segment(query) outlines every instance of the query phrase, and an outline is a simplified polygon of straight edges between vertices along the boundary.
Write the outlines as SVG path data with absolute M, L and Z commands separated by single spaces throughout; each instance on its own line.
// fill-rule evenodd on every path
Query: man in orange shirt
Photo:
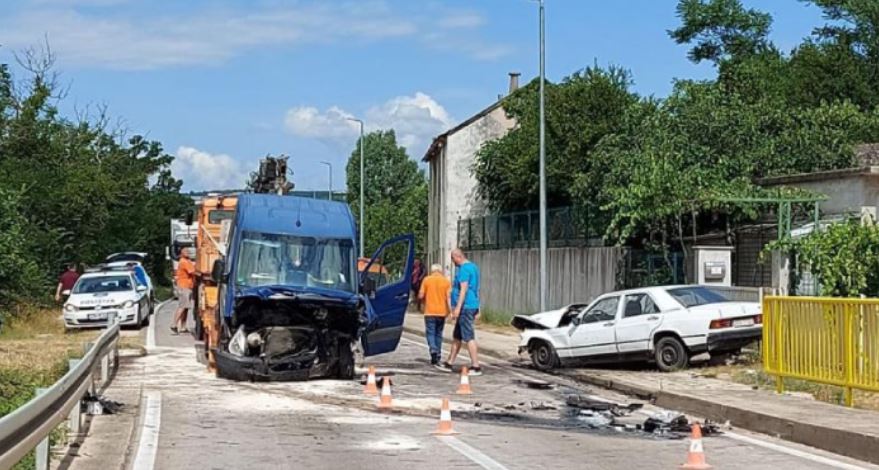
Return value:
M 435 264 L 431 266 L 431 274 L 423 280 L 419 291 L 418 298 L 424 305 L 425 333 L 430 353 L 431 365 L 438 368 L 442 353 L 443 330 L 446 316 L 450 313 L 450 300 L 451 282 L 443 274 L 442 266 Z
M 174 322 L 170 328 L 173 334 L 184 333 L 189 333 L 186 324 L 188 311 L 192 309 L 195 268 L 194 264 L 190 259 L 190 249 L 187 248 L 181 251 L 177 270 L 175 274 L 177 295 L 178 299 L 178 308 L 174 317 Z

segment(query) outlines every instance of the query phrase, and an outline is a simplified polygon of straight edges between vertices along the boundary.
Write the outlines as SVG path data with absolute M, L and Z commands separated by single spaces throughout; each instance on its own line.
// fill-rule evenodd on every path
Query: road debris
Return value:
M 100 396 L 88 395 L 81 402 L 81 411 L 89 415 L 105 415 L 115 414 L 121 410 L 124 404 L 122 403 L 106 399 Z
M 535 379 L 519 379 L 514 381 L 516 383 L 521 386 L 528 388 L 534 389 L 545 390 L 551 389 L 555 387 L 555 385 L 549 382 Z
M 588 395 L 568 395 L 566 398 L 566 405 L 583 410 L 598 411 L 603 411 L 608 412 L 615 416 L 625 416 L 644 407 L 644 403 L 631 403 L 627 404 L 614 402 L 596 396 Z

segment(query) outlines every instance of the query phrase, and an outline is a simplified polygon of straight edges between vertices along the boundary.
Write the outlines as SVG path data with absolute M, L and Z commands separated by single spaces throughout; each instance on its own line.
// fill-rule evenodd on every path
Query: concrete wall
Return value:
M 518 248 L 501 250 L 474 251 L 468 254 L 469 259 L 479 266 L 481 273 L 480 297 L 483 308 L 510 313 L 533 313 L 539 311 L 539 250 Z M 574 248 L 551 248 L 548 252 L 548 308 L 558 308 L 575 302 L 587 302 L 601 294 L 615 290 L 619 260 L 624 251 L 619 247 L 578 247 Z
M 799 188 L 815 193 L 826 195 L 829 199 L 820 203 L 821 214 L 860 214 L 863 207 L 876 207 L 879 203 L 879 167 L 865 167 L 782 177 L 768 178 L 761 181 L 761 185 L 765 187 L 776 187 L 787 186 Z
M 471 171 L 476 154 L 484 143 L 502 137 L 515 125 L 514 121 L 508 119 L 503 108 L 498 106 L 459 129 L 446 135 L 446 143 L 441 152 L 430 161 L 429 219 L 427 256 L 429 263 L 441 263 L 447 270 L 451 269 L 449 257 L 450 251 L 457 246 L 457 220 L 485 214 L 485 207 L 477 194 L 477 185 Z

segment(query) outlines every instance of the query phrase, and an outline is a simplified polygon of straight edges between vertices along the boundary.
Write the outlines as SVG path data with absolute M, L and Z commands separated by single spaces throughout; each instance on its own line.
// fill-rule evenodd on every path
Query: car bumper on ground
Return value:
M 709 353 L 720 353 L 736 351 L 749 344 L 762 339 L 762 326 L 747 328 L 737 328 L 714 332 L 709 334 L 707 338 L 707 348 Z
M 128 308 L 122 308 L 112 311 L 88 311 L 64 312 L 64 320 L 66 329 L 97 328 L 107 327 L 110 313 L 115 312 L 121 326 L 135 326 L 139 325 L 137 316 L 138 310 L 138 306 Z

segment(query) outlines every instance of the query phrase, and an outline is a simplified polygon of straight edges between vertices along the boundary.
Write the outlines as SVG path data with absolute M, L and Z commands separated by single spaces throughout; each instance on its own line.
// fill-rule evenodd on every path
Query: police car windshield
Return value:
M 74 287 L 73 294 L 132 291 L 133 287 L 130 276 L 118 275 L 120 276 L 106 276 L 85 278 L 81 278 Z

